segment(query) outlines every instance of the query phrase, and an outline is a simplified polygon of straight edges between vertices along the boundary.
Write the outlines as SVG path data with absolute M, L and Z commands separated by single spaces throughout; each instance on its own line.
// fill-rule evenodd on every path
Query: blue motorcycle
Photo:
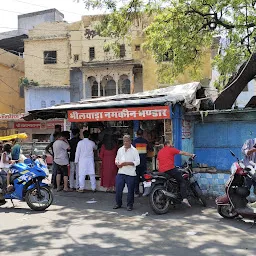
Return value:
M 47 176 L 43 166 L 39 163 L 34 161 L 31 159 L 25 159 L 24 163 L 16 163 L 10 167 L 12 174 L 10 182 L 13 186 L 14 190 L 8 193 L 6 186 L 6 176 L 1 175 L 0 182 L 0 188 L 2 191 L 2 196 L 3 200 L 8 199 L 12 200 L 17 199 L 26 202 L 31 209 L 37 211 L 42 211 L 48 208 L 52 204 L 53 200 L 53 195 L 50 189 L 48 184 L 42 182 Z

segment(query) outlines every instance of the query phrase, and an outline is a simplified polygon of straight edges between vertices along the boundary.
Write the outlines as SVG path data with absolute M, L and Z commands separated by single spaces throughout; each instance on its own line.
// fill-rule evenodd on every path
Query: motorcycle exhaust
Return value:
M 176 199 L 178 197 L 176 195 L 167 191 L 163 190 L 162 189 L 163 194 L 168 197 Z

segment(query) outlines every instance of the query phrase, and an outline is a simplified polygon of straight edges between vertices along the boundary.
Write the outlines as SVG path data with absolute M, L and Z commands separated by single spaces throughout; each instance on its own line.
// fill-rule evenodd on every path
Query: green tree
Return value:
M 124 37 L 129 34 L 132 24 L 142 18 L 148 20 L 145 30 L 145 49 L 152 53 L 156 61 L 160 64 L 159 71 L 160 79 L 162 75 L 163 82 L 170 82 L 189 67 L 189 70 L 195 78 L 201 78 L 200 68 L 202 64 L 203 57 L 212 45 L 214 37 L 221 35 L 228 42 L 214 57 L 213 64 L 221 74 L 215 86 L 220 89 L 228 82 L 228 78 L 236 72 L 238 68 L 255 50 L 256 1 L 252 0 L 154 0 L 123 0 L 121 5 L 119 0 L 83 0 L 87 9 L 94 8 L 105 9 L 109 15 L 106 15 L 97 29 L 100 34 L 104 36 L 119 37 Z M 168 56 L 167 61 L 163 62 L 167 53 Z

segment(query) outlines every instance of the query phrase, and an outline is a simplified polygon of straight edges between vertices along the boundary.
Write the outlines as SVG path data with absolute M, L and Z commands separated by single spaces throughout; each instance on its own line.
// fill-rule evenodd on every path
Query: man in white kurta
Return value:
M 91 184 L 92 191 L 96 191 L 95 167 L 94 158 L 94 152 L 97 148 L 97 146 L 93 141 L 89 140 L 89 134 L 88 130 L 83 132 L 84 139 L 82 140 L 78 143 L 75 157 L 75 161 L 78 165 L 79 173 L 79 188 L 78 192 L 84 192 L 85 188 L 85 179 L 86 175 L 89 175 Z

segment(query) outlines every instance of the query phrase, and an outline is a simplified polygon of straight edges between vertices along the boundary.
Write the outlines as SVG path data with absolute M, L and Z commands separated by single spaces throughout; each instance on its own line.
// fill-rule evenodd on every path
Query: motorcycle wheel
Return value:
M 167 196 L 163 195 L 165 194 L 161 191 L 166 189 L 165 188 L 163 185 L 156 185 L 152 190 L 149 196 L 149 203 L 153 211 L 157 214 L 164 214 L 168 212 L 170 208 L 171 204 L 170 205 L 170 200 Z
M 202 205 L 202 206 L 206 207 L 207 205 L 206 199 L 204 195 L 203 194 L 201 189 L 197 183 L 195 183 L 193 187 L 193 191 L 194 195 L 199 201 Z
M 52 204 L 53 200 L 53 195 L 51 191 L 48 187 L 41 187 L 40 189 L 41 197 L 39 197 L 37 192 L 37 188 L 34 188 L 26 192 L 25 200 L 28 205 L 32 210 L 37 211 L 43 211 L 49 207 Z
M 218 205 L 217 208 L 219 214 L 223 217 L 229 219 L 233 219 L 238 216 L 238 213 L 231 209 L 231 205 Z

